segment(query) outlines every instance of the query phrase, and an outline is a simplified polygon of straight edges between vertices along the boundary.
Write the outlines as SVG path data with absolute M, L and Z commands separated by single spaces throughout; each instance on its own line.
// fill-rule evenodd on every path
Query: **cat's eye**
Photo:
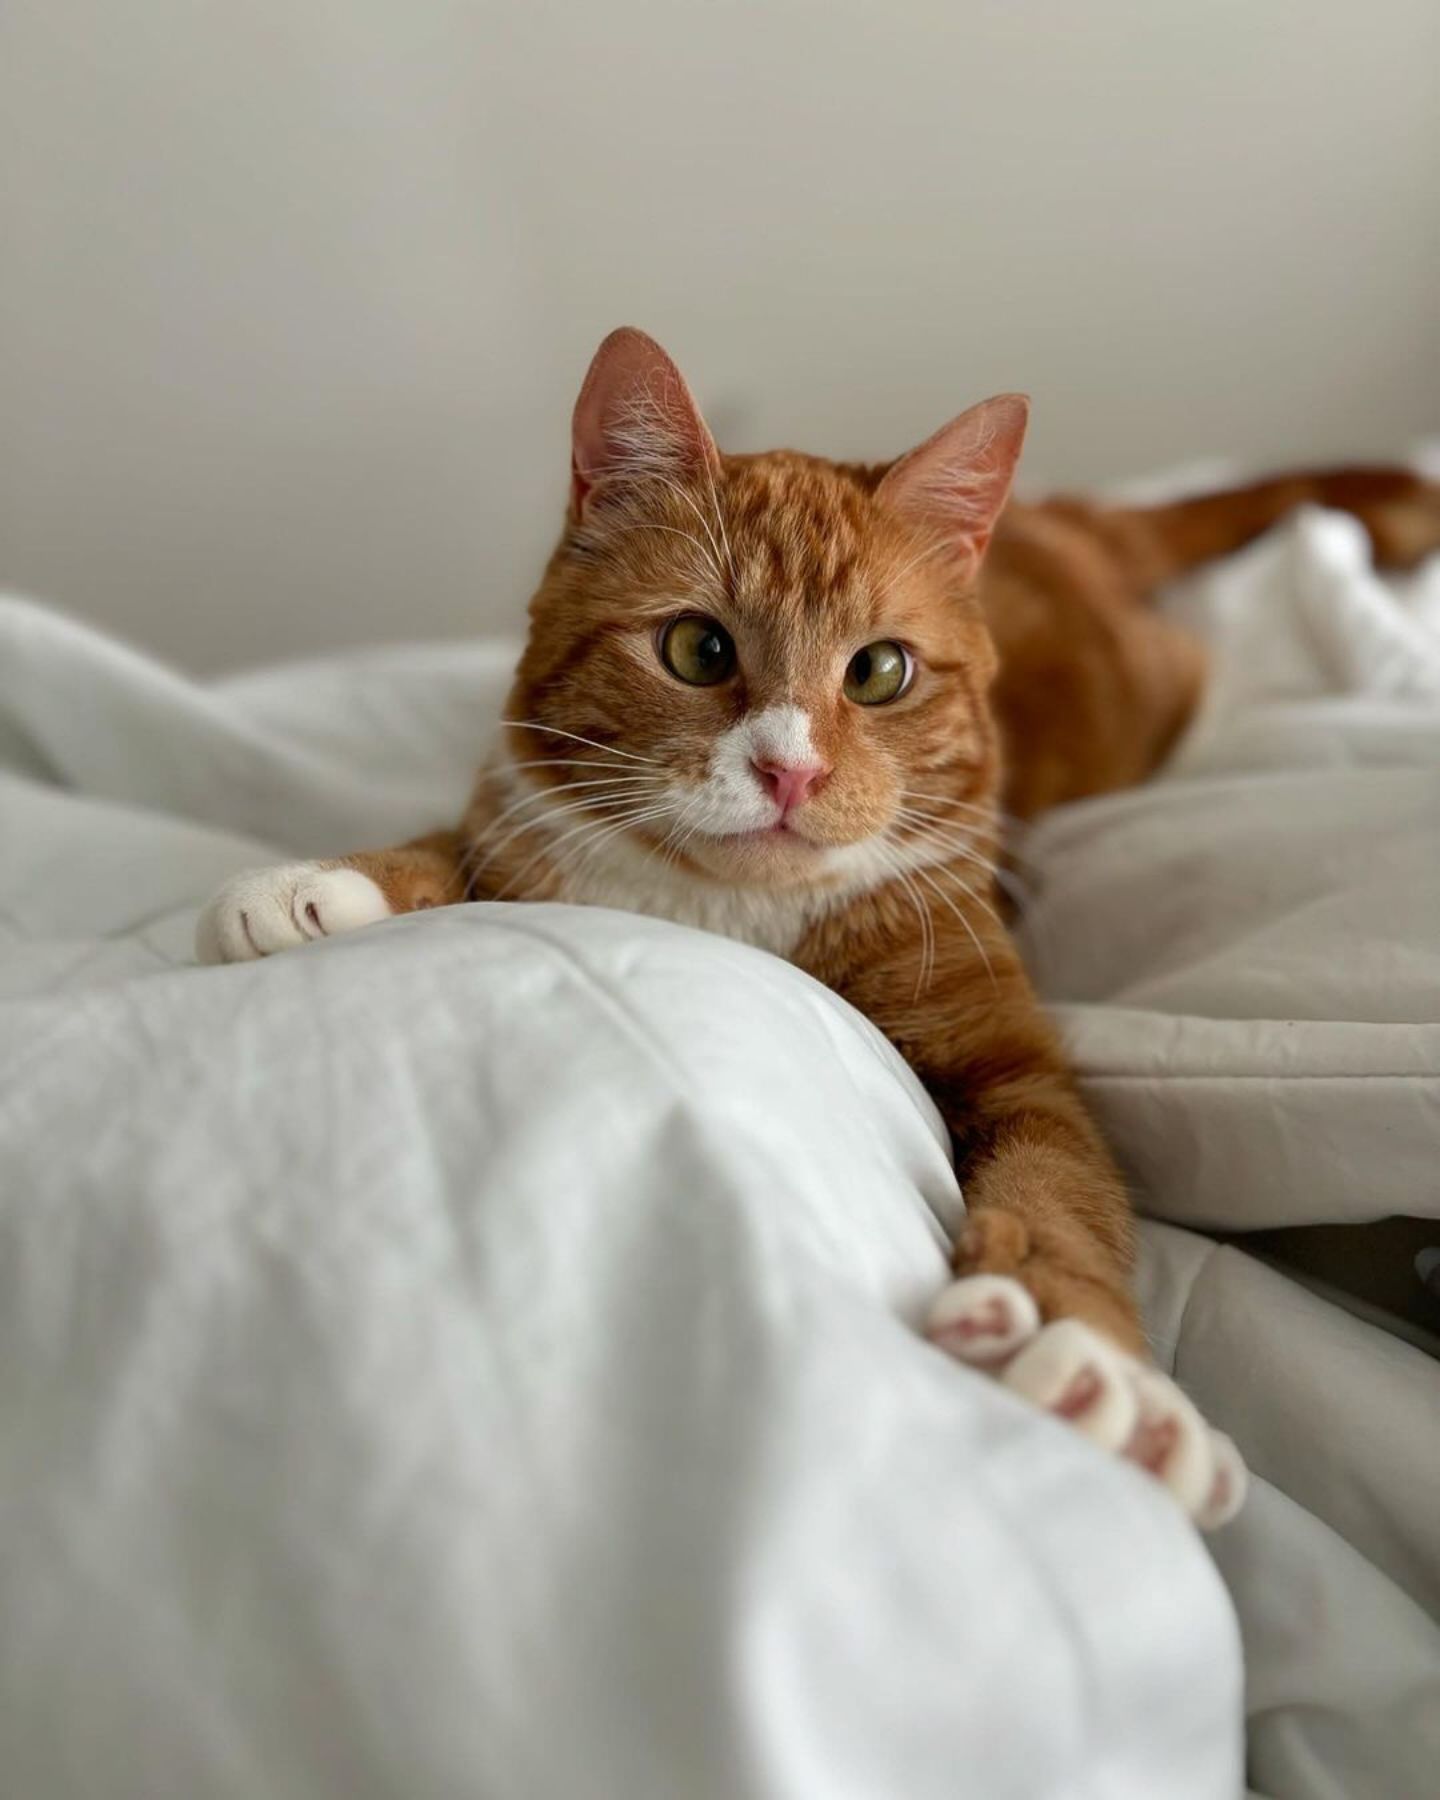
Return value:
M 685 615 L 671 621 L 664 629 L 659 640 L 659 653 L 666 667 L 684 683 L 699 686 L 714 685 L 728 678 L 735 670 L 737 658 L 734 642 L 726 631 L 714 620 L 698 615 Z
M 890 640 L 879 640 L 858 651 L 847 666 L 844 682 L 844 693 L 854 703 L 869 706 L 881 705 L 898 698 L 909 686 L 913 673 L 913 661 L 902 645 Z

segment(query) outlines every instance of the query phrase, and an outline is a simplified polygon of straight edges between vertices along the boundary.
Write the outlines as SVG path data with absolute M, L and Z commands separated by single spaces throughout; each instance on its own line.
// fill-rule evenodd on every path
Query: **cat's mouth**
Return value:
M 714 834 L 719 842 L 756 843 L 777 842 L 783 839 L 792 845 L 800 845 L 815 849 L 824 848 L 798 831 L 788 818 L 782 816 L 766 826 L 742 829 L 734 832 Z
M 685 845 L 685 858 L 713 879 L 750 885 L 785 887 L 825 882 L 839 846 L 814 839 L 797 827 L 793 819 L 776 820 L 768 825 L 725 831 L 710 830 L 693 834 Z
M 793 814 L 780 814 L 766 824 L 741 826 L 729 829 L 711 828 L 696 835 L 712 845 L 744 851 L 751 848 L 770 849 L 787 853 L 819 855 L 835 846 L 810 836 L 798 823 Z

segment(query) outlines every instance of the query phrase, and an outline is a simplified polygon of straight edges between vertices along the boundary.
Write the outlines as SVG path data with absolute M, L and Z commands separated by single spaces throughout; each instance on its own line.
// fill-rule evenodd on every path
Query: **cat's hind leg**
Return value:
M 300 862 L 244 872 L 230 879 L 204 907 L 197 922 L 196 955 L 201 963 L 224 963 L 251 960 L 368 925 L 393 915 L 457 902 L 465 897 L 460 835 L 445 831 L 393 848 L 322 861 Z

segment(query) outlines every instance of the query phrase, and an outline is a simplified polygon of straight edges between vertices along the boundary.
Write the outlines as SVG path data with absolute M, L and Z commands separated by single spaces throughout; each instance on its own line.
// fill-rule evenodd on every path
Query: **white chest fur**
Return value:
M 630 844 L 616 840 L 603 847 L 585 873 L 566 881 L 565 898 L 579 904 L 600 905 L 647 914 L 733 938 L 788 957 L 812 923 L 833 901 L 802 890 L 772 890 L 732 887 L 695 877 Z

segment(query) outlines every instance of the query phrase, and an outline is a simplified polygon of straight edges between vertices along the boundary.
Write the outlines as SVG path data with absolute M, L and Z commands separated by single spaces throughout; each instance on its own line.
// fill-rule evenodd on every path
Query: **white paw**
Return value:
M 196 957 L 202 964 L 251 960 L 319 938 L 352 930 L 390 916 L 392 910 L 381 888 L 371 878 L 354 869 L 329 867 L 315 863 L 298 863 L 242 873 L 228 881 L 201 912 L 196 931 Z
M 937 1299 L 928 1316 L 927 1334 L 933 1342 L 962 1361 L 989 1368 L 1003 1364 L 1037 1335 L 1041 1323 L 1037 1305 L 1025 1288 L 1007 1276 L 979 1274 L 950 1284 Z
M 1067 1421 L 1101 1447 L 1112 1449 L 1158 1478 L 1201 1529 L 1215 1529 L 1233 1517 L 1244 1500 L 1248 1473 L 1232 1441 L 1207 1425 L 1195 1406 L 1169 1377 L 1117 1348 L 1080 1320 L 1064 1319 L 1042 1326 L 1033 1297 L 1010 1277 L 980 1274 L 956 1280 L 940 1294 L 928 1317 L 927 1335 L 941 1348 L 965 1362 L 985 1369 L 1032 1403 Z

